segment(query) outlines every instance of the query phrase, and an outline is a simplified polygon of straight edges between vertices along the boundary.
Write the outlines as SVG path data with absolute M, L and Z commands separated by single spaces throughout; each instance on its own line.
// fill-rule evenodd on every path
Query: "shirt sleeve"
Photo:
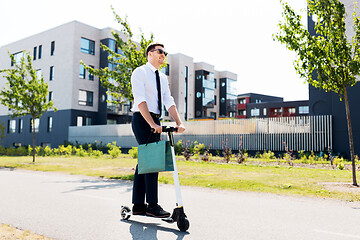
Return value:
M 169 86 L 168 80 L 166 76 L 163 77 L 162 86 L 164 86 L 163 99 L 162 99 L 165 106 L 167 110 L 172 106 L 176 106 L 176 105 L 172 96 L 171 95 L 170 91 Z
M 137 68 L 132 74 L 131 79 L 132 91 L 134 99 L 134 106 L 136 106 L 136 107 L 141 103 L 145 101 L 146 103 L 145 90 L 145 74 L 143 70 L 139 68 Z

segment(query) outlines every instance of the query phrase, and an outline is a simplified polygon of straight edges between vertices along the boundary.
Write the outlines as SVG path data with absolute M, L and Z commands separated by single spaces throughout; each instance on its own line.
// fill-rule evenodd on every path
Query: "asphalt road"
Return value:
M 338 201 L 306 198 L 285 197 L 275 195 L 225 191 L 188 187 L 182 187 L 182 191 L 185 211 L 190 222 L 190 229 L 185 233 L 178 231 L 176 224 L 169 224 L 153 218 L 137 216 L 132 216 L 128 221 L 120 220 L 120 208 L 122 204 L 131 206 L 131 192 L 132 186 L 130 182 L 107 180 L 96 178 L 55 173 L 50 173 L 5 169 L 0 169 L 0 223 L 8 224 L 56 239 L 65 240 L 90 240 L 165 239 L 208 239 L 231 239 L 258 240 L 262 239 L 291 240 L 303 239 L 310 240 L 345 240 L 360 239 L 360 203 L 347 203 Z M 175 193 L 172 185 L 160 185 L 159 194 L 160 203 L 168 212 L 173 210 L 175 203 Z

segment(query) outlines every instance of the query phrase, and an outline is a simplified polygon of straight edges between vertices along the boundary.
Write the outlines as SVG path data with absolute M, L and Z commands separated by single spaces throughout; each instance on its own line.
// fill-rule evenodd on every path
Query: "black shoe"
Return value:
M 149 216 L 159 218 L 166 218 L 170 216 L 170 213 L 163 210 L 161 206 L 157 204 L 153 207 L 148 206 L 146 210 L 146 215 Z
M 146 213 L 147 205 L 145 204 L 134 204 L 132 210 L 132 214 L 135 215 L 146 215 Z

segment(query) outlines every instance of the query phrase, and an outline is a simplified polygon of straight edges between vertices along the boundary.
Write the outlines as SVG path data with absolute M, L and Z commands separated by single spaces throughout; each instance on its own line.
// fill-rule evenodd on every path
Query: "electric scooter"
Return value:
M 169 127 L 163 126 L 162 128 L 162 132 L 167 132 L 168 134 L 168 140 L 170 141 L 171 149 L 173 160 L 173 164 L 174 168 L 173 175 L 175 189 L 177 204 L 176 202 L 176 207 L 173 211 L 172 215 L 171 216 L 167 218 L 163 218 L 162 220 L 168 223 L 172 223 L 177 222 L 177 227 L 178 225 L 179 230 L 184 232 L 188 229 L 190 225 L 186 215 L 185 214 L 183 206 L 182 197 L 180 187 L 179 179 L 176 162 L 174 147 L 174 143 L 173 132 L 177 131 L 177 129 L 173 127 Z M 132 214 L 132 212 L 130 208 L 126 206 L 122 206 L 121 209 L 121 215 L 122 219 L 127 220 L 129 219 Z

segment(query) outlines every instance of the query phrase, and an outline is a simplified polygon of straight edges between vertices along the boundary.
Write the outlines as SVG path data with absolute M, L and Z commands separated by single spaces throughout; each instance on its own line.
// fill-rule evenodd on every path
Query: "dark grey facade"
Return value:
M 345 155 L 349 160 L 350 156 L 349 143 L 348 131 L 344 101 L 341 101 L 338 94 L 331 92 L 325 92 L 324 90 L 316 88 L 310 85 L 309 88 L 309 111 L 310 115 L 332 115 L 333 123 L 332 135 L 333 137 L 333 151 Z M 347 89 L 348 91 L 349 106 L 350 110 L 353 134 L 355 155 L 360 155 L 360 113 L 358 109 L 360 102 L 360 85 L 356 83 L 356 85 Z M 314 28 L 315 24 L 311 16 L 308 16 L 308 30 L 311 35 L 317 35 Z M 314 75 L 315 79 L 316 75 Z

